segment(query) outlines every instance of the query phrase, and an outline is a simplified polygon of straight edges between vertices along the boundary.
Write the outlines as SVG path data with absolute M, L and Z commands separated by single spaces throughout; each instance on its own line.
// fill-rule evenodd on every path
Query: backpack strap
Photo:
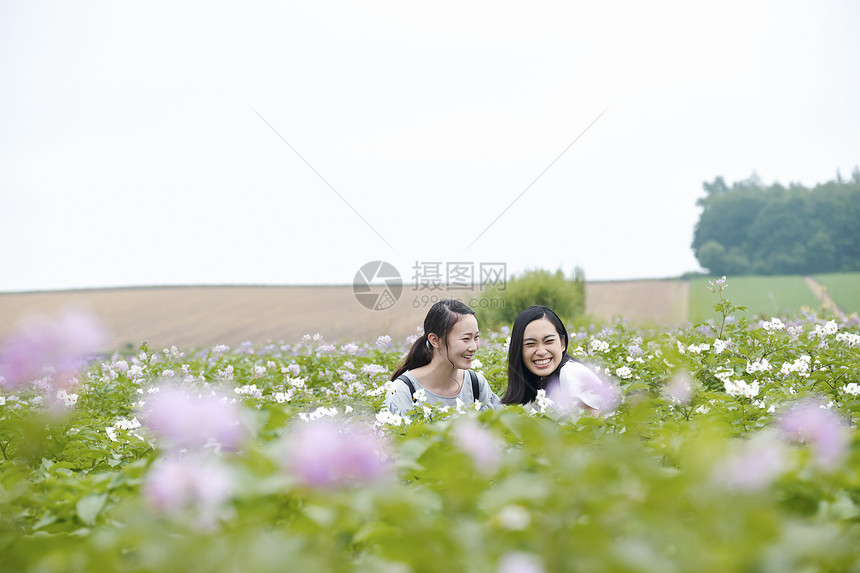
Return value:
M 470 376 L 474 400 L 479 400 L 480 392 L 480 386 L 478 376 L 471 368 L 468 372 Z M 414 398 L 415 390 L 413 383 L 405 374 L 399 376 L 396 380 L 399 380 L 405 383 L 409 390 L 414 404 L 418 401 Z
M 405 383 L 409 389 L 410 395 L 412 398 L 413 404 L 418 401 L 414 398 L 415 390 L 414 386 L 411 380 L 404 374 L 398 377 L 397 379 Z
M 468 372 L 470 376 L 471 380 L 473 394 L 474 400 L 479 400 L 480 394 L 480 389 L 478 377 L 474 371 L 470 369 Z

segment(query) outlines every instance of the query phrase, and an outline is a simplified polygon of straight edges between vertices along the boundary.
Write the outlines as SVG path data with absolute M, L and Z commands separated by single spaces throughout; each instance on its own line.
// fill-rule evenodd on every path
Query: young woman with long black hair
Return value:
M 461 301 L 446 299 L 437 302 L 430 309 L 424 320 L 424 334 L 414 342 L 403 364 L 392 375 L 393 387 L 386 398 L 385 407 L 394 414 L 403 415 L 413 408 L 415 403 L 414 394 L 420 393 L 428 404 L 456 407 L 458 398 L 464 406 L 471 406 L 477 399 L 481 404 L 480 409 L 499 408 L 501 404 L 498 397 L 494 394 L 484 376 L 471 370 L 472 363 L 479 345 L 480 334 L 474 311 Z
M 586 366 L 572 358 L 567 352 L 569 340 L 567 331 L 558 315 L 548 307 L 539 305 L 527 308 L 518 315 L 512 328 L 508 360 L 508 385 L 500 401 L 504 404 L 533 405 L 539 390 L 545 390 L 560 409 L 568 411 L 579 409 L 595 413 L 610 406 L 615 390 Z

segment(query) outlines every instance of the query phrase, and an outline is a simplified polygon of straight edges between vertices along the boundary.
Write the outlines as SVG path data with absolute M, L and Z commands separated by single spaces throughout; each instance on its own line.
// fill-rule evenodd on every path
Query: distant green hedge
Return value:
M 564 321 L 571 322 L 585 312 L 585 275 L 583 270 L 577 266 L 572 277 L 567 278 L 561 270 L 553 272 L 541 269 L 531 270 L 510 278 L 504 286 L 485 289 L 476 315 L 482 328 L 497 328 L 504 325 L 511 326 L 520 311 L 532 305 L 544 305 L 554 310 Z

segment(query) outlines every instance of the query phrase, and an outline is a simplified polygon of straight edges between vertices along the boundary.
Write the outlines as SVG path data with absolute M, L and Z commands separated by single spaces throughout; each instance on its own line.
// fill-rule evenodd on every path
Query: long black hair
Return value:
M 508 383 L 505 393 L 500 400 L 504 404 L 525 404 L 535 400 L 538 389 L 545 389 L 545 381 L 558 372 L 563 365 L 572 359 L 567 352 L 569 337 L 566 329 L 558 315 L 552 310 L 545 306 L 536 305 L 528 308 L 519 313 L 513 324 L 508 354 Z M 529 323 L 545 318 L 553 324 L 563 344 L 563 354 L 561 362 L 554 372 L 543 380 L 524 366 L 523 353 L 524 331 Z
M 444 299 L 435 303 L 428 312 L 424 321 L 424 334 L 414 342 L 402 366 L 392 374 L 391 380 L 395 380 L 406 371 L 420 367 L 430 363 L 433 356 L 433 348 L 428 339 L 429 334 L 436 334 L 447 349 L 447 337 L 458 320 L 467 315 L 475 315 L 474 311 L 467 305 L 459 300 L 451 299 Z

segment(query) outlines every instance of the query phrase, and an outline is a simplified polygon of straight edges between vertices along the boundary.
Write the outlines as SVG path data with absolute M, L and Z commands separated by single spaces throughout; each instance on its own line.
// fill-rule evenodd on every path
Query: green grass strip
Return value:
M 815 309 L 821 306 L 819 301 L 806 285 L 802 276 L 747 276 L 743 277 L 728 277 L 727 287 L 723 292 L 723 297 L 737 305 L 747 307 L 745 316 L 750 320 L 759 317 L 769 319 L 773 316 L 791 315 L 801 310 L 804 306 Z M 712 308 L 720 301 L 718 294 L 708 291 L 708 278 L 691 279 L 690 292 L 690 320 L 694 323 L 721 318 Z
M 814 275 L 814 278 L 827 289 L 828 294 L 832 297 L 841 310 L 848 313 L 856 312 L 860 312 L 860 273 L 833 273 L 829 274 Z

